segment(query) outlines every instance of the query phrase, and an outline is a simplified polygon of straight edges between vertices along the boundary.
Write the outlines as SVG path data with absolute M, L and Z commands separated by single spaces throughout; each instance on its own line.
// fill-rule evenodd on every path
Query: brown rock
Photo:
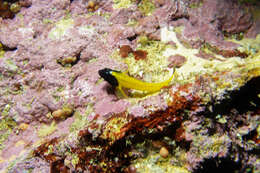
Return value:
M 184 56 L 177 54 L 175 55 L 173 55 L 168 58 L 168 61 L 171 63 L 167 66 L 171 68 L 173 67 L 177 67 L 178 68 L 182 66 L 186 61 L 186 58 Z
M 152 146 L 159 149 L 160 148 L 161 148 L 166 144 L 164 142 L 157 140 L 156 141 L 152 141 Z
M 67 57 L 66 57 L 60 60 L 56 60 L 59 61 L 57 62 L 64 66 L 68 65 L 72 65 L 73 64 L 77 61 L 77 57 L 71 56 Z
M 159 27 L 159 23 L 157 18 L 154 16 L 146 16 L 148 17 L 143 17 L 145 18 L 140 19 L 139 24 L 135 29 L 135 31 L 138 35 L 143 34 L 148 35 L 152 33 L 156 32 Z
M 157 30 L 154 32 L 148 35 L 148 38 L 152 40 L 155 40 L 160 41 L 161 39 L 161 32 L 159 28 L 158 30 Z
M 169 152 L 167 148 L 166 147 L 162 147 L 160 150 L 159 154 L 164 158 L 167 158 L 169 154 Z
M 24 131 L 30 126 L 26 123 L 21 123 L 18 128 L 23 131 Z
M 19 4 L 23 7 L 30 7 L 32 3 L 32 0 L 19 0 Z
M 246 8 L 242 6 L 236 1 L 229 1 L 221 0 L 217 1 L 213 0 L 204 0 L 202 5 L 197 8 L 188 8 L 188 12 L 189 16 L 188 22 L 184 23 L 185 27 L 183 32 L 181 36 L 183 40 L 194 48 L 199 48 L 201 44 L 207 43 L 219 50 L 217 53 L 227 57 L 229 57 L 234 54 L 239 56 L 240 53 L 236 51 L 236 50 L 239 45 L 224 40 L 224 33 L 229 34 L 233 34 L 247 31 L 251 27 L 253 23 L 252 16 Z
M 120 47 L 120 49 L 119 53 L 122 58 L 124 58 L 128 57 L 128 54 L 134 51 L 132 49 L 129 45 L 124 45 Z
M 65 107 L 61 109 L 59 109 L 57 110 L 52 113 L 53 118 L 57 120 L 64 119 L 65 119 L 70 116 L 72 115 L 73 111 L 73 109 L 69 107 Z
M 198 54 L 195 55 L 204 59 L 212 59 L 217 58 L 212 54 L 204 52 L 206 51 L 200 50 Z
M 146 59 L 148 53 L 146 51 L 142 50 L 137 50 L 133 52 L 134 56 L 136 60 L 142 60 Z

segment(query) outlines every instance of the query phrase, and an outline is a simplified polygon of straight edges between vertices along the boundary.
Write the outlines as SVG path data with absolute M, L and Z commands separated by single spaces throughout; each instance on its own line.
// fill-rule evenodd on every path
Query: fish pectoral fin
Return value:
M 125 93 L 120 85 L 117 87 L 120 92 L 123 96 L 124 98 L 128 98 L 128 97 Z

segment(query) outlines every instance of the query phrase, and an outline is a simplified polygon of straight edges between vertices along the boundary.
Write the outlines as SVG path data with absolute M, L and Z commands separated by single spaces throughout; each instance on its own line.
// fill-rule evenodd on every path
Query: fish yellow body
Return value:
M 118 71 L 113 70 L 106 68 L 105 69 L 99 70 L 99 75 L 103 78 L 109 83 L 113 86 L 118 88 L 122 93 L 125 97 L 126 95 L 122 89 L 123 88 L 127 88 L 141 91 L 152 92 L 156 92 L 160 90 L 164 87 L 168 86 L 173 78 L 174 74 L 174 71 L 171 77 L 167 80 L 163 82 L 156 83 L 152 83 L 144 82 L 142 81 L 129 76 L 125 73 Z

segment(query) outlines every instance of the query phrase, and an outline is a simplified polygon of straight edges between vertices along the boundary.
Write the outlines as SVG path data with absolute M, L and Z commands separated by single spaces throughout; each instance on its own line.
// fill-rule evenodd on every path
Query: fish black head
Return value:
M 105 68 L 98 71 L 98 72 L 100 76 L 110 84 L 115 87 L 118 86 L 118 82 L 116 78 L 112 75 L 112 73 L 114 70 L 107 68 Z

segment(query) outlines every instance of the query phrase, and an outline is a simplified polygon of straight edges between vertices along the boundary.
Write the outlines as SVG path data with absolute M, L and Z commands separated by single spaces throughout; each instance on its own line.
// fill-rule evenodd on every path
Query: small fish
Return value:
M 127 96 L 122 89 L 123 88 L 133 89 L 136 90 L 149 92 L 151 93 L 159 91 L 164 87 L 168 86 L 173 78 L 174 74 L 174 70 L 172 76 L 167 80 L 163 82 L 157 83 L 152 83 L 144 82 L 140 80 L 134 78 L 127 75 L 126 73 L 114 70 L 107 68 L 105 68 L 98 71 L 99 75 L 111 85 L 114 87 L 116 87 L 121 92 L 124 97 L 128 97 Z

